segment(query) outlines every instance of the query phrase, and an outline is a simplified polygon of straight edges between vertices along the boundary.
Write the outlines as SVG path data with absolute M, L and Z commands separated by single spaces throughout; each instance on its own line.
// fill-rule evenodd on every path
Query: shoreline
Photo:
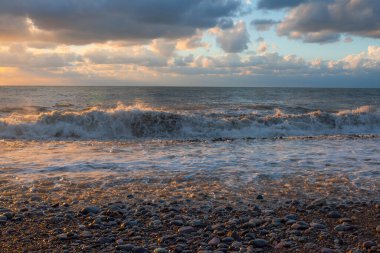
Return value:
M 380 248 L 380 202 L 376 191 L 359 191 L 355 193 L 337 191 L 324 198 L 322 191 L 319 195 L 307 193 L 313 188 L 305 188 L 299 195 L 278 191 L 278 186 L 274 186 L 266 192 L 258 191 L 254 189 L 231 189 L 221 182 L 199 178 L 185 179 L 174 178 L 165 182 L 140 182 L 118 183 L 117 179 L 111 177 L 105 181 L 101 179 L 95 182 L 84 178 L 78 181 L 57 179 L 41 179 L 29 184 L 9 185 L 1 188 L 0 207 L 0 249 L 4 252 L 172 252 L 361 252 L 378 252 Z M 344 188 L 343 182 L 340 188 Z

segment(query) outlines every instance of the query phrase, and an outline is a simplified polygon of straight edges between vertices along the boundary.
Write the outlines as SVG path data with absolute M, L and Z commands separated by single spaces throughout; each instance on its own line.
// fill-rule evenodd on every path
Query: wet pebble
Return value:
M 338 225 L 334 227 L 334 230 L 340 232 L 348 232 L 353 231 L 357 228 L 356 227 L 346 223 L 345 223 Z
M 193 227 L 189 226 L 184 226 L 186 227 L 182 227 L 178 229 L 178 232 L 182 234 L 186 234 L 194 232 L 195 230 Z
M 253 240 L 254 247 L 255 246 L 259 248 L 262 248 L 268 246 L 268 241 L 263 239 L 257 239 Z
M 90 206 L 83 208 L 81 211 L 82 214 L 86 215 L 91 213 L 93 214 L 97 214 L 101 212 L 101 209 L 99 207 L 95 206 Z
M 327 215 L 328 218 L 335 218 L 333 219 L 341 218 L 341 217 L 340 213 L 336 211 L 331 211 L 333 212 L 329 212 Z
M 217 237 L 215 237 L 211 239 L 208 243 L 208 245 L 213 246 L 218 245 L 220 243 L 220 239 Z
M 377 245 L 374 241 L 367 241 L 363 243 L 362 246 L 363 248 L 368 249 L 369 249 Z
M 337 253 L 337 251 L 333 249 L 327 248 L 322 248 L 321 251 L 321 253 Z
M 61 240 L 67 240 L 68 239 L 68 235 L 66 233 L 62 233 L 62 234 L 57 235 L 57 238 Z
M 156 248 L 156 250 L 155 248 L 153 252 L 156 253 L 167 253 L 168 251 L 164 248 Z
M 126 252 L 130 251 L 133 251 L 135 247 L 133 245 L 129 244 L 124 244 L 126 245 L 117 245 L 115 248 L 116 250 L 121 251 L 128 251 Z

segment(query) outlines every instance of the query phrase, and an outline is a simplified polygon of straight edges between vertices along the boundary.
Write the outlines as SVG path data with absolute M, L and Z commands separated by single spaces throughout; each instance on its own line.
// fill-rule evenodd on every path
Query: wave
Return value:
M 5 117 L 0 117 L 0 139 L 63 139 L 108 140 L 131 139 L 172 139 L 176 140 L 187 139 L 247 138 L 264 138 L 279 137 L 360 134 L 380 134 L 380 113 L 375 108 L 368 106 L 363 106 L 354 110 L 343 110 L 335 113 L 318 111 L 294 114 L 285 113 L 276 108 L 272 114 L 260 114 L 256 112 L 235 115 L 220 113 L 212 115 L 208 114 L 170 111 L 145 107 L 141 105 L 127 106 L 120 104 L 116 107 L 111 109 L 103 109 L 96 107 L 81 111 L 62 111 L 54 110 L 46 112 L 31 114 L 11 114 Z

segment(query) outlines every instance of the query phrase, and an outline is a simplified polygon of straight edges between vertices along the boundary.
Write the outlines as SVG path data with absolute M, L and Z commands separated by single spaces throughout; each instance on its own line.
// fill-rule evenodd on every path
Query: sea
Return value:
M 321 191 L 341 182 L 352 191 L 370 190 L 380 192 L 380 89 L 263 88 L 152 87 L 0 87 L 0 177 L 5 182 L 24 183 L 43 178 L 59 181 L 63 178 L 84 178 L 91 180 L 123 178 L 126 183 L 130 181 L 153 182 L 164 182 L 175 177 L 181 177 L 183 181 L 198 178 L 209 180 L 217 179 L 228 187 L 242 188 L 248 185 L 255 185 L 259 188 L 309 186 Z

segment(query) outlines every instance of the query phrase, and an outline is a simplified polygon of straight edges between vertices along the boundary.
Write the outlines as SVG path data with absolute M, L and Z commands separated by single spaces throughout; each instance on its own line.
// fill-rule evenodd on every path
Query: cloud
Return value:
M 230 29 L 225 30 L 219 29 L 217 29 L 213 32 L 215 32 L 217 39 L 216 37 L 217 42 L 225 52 L 232 53 L 238 53 L 248 49 L 248 44 L 250 41 L 249 35 L 246 26 L 245 22 L 241 21 L 237 23 Z
M 149 40 L 161 38 L 174 39 L 189 37 L 195 34 L 200 29 L 204 30 L 224 24 L 232 17 L 236 16 L 244 8 L 245 4 L 243 0 L 180 0 L 164 0 L 160 1 L 152 0 L 129 1 L 121 0 L 103 0 L 97 1 L 83 0 L 79 1 L 71 0 L 61 0 L 57 1 L 45 0 L 13 0 L 13 1 L 0 1 L 0 39 L 11 37 L 20 40 L 39 40 L 70 44 L 85 44 L 97 42 L 124 40 Z
M 2 84 L 28 84 L 28 80 L 20 80 L 24 77 L 29 78 L 37 85 L 39 80 L 44 84 L 53 84 L 61 82 L 76 84 L 132 84 L 141 83 L 153 85 L 164 84 L 195 84 L 202 81 L 223 85 L 229 82 L 236 84 L 268 84 L 275 85 L 312 84 L 317 85 L 326 83 L 335 85 L 337 81 L 342 84 L 360 85 L 365 81 L 368 86 L 376 86 L 380 77 L 380 46 L 369 46 L 367 50 L 356 54 L 349 55 L 339 60 L 308 60 L 295 55 L 281 55 L 275 52 L 270 52 L 266 49 L 258 50 L 258 53 L 250 52 L 243 54 L 228 53 L 223 55 L 208 56 L 204 55 L 195 56 L 191 54 L 186 55 L 172 54 L 168 57 L 157 51 L 151 45 L 139 46 L 115 47 L 108 44 L 96 45 L 89 45 L 79 51 L 74 47 L 43 48 L 41 49 L 29 48 L 22 44 L 13 44 L 6 47 L 0 46 L 0 78 Z M 263 48 L 267 46 L 262 42 Z
M 168 57 L 172 56 L 176 48 L 176 43 L 171 41 L 167 41 L 162 39 L 156 39 L 152 41 L 152 45 L 151 46 L 153 50 L 154 51 L 163 56 Z
M 181 50 L 190 50 L 201 47 L 208 47 L 210 46 L 206 43 L 202 42 L 203 36 L 203 34 L 199 29 L 196 34 L 190 37 L 182 39 L 177 40 L 177 42 L 176 49 Z
M 340 40 L 341 35 L 337 33 L 329 31 L 322 31 L 318 32 L 310 32 L 300 36 L 303 38 L 304 43 L 318 43 L 322 44 L 327 43 L 331 43 L 336 42 Z
M 345 37 L 344 42 L 347 43 L 352 43 L 353 41 L 354 40 L 350 37 Z
M 328 43 L 338 41 L 343 33 L 367 37 L 380 38 L 380 1 L 374 0 L 340 0 L 326 1 L 321 0 L 317 1 L 311 1 L 298 6 L 292 9 L 281 23 L 277 27 L 277 33 L 281 36 L 286 36 L 292 39 L 300 39 L 305 42 L 318 43 Z
M 158 49 L 154 48 L 155 44 L 163 42 L 156 42 L 150 47 L 138 47 L 140 46 L 121 48 L 95 48 L 87 50 L 83 55 L 83 57 L 86 61 L 88 63 L 87 66 L 100 65 L 109 65 L 112 69 L 112 66 L 119 65 L 142 66 L 140 67 L 150 68 L 163 67 L 167 66 L 168 58 L 165 54 L 172 54 L 170 50 L 163 45 L 159 45 Z
M 263 53 L 267 52 L 268 48 L 268 44 L 266 42 L 262 41 L 263 42 L 260 42 L 258 47 L 257 50 L 258 53 Z
M 13 44 L 6 48 L 0 48 L 0 67 L 13 67 L 27 69 L 52 69 L 66 67 L 81 61 L 82 61 L 82 57 L 79 55 L 72 52 L 38 52 L 27 48 L 21 44 Z
M 294 7 L 306 2 L 310 1 L 308 0 L 259 0 L 258 5 L 257 3 L 257 8 L 262 9 L 279 9 L 291 7 Z
M 273 26 L 279 23 L 279 21 L 277 21 L 269 19 L 260 19 L 258 20 L 254 20 L 250 23 L 257 29 L 255 30 L 262 31 L 266 31 L 270 29 Z

